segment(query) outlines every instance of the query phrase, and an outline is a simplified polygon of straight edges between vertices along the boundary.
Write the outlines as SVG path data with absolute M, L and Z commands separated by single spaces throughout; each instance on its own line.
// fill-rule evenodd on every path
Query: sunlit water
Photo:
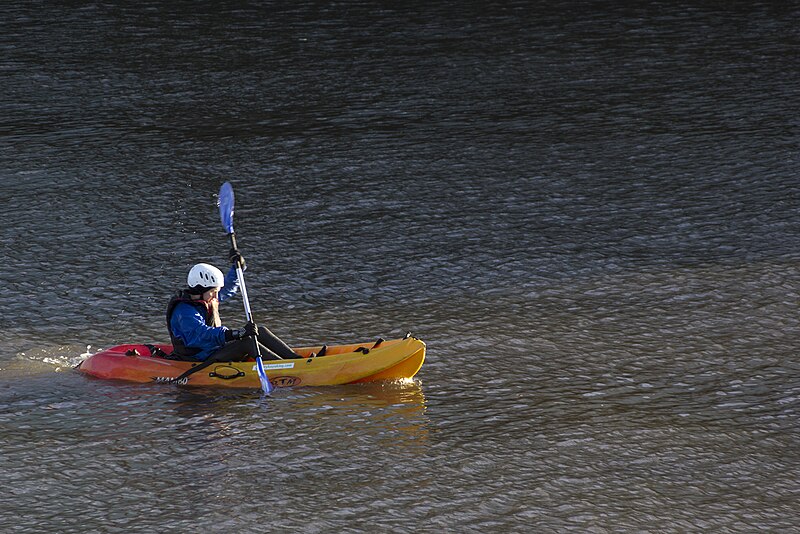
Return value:
M 0 202 L 5 312 L 0 317 L 0 530 L 12 532 L 296 531 L 313 532 L 642 532 L 788 532 L 798 529 L 800 367 L 797 363 L 800 226 L 796 103 L 798 99 L 798 7 L 753 3 L 738 7 L 659 3 L 625 7 L 612 3 L 533 5 L 524 2 L 394 6 L 366 3 L 288 5 L 121 2 L 62 6 L 31 2 L 10 5 L 0 23 Z M 235 184 L 237 234 L 248 263 L 247 282 L 256 318 L 294 345 L 349 342 L 414 333 L 428 343 L 428 360 L 413 381 L 275 391 L 274 395 L 103 382 L 71 370 L 86 355 L 116 343 L 167 341 L 163 308 L 193 262 L 224 264 L 228 249 L 213 198 L 224 179 Z M 226 324 L 244 323 L 240 300 L 222 308 Z

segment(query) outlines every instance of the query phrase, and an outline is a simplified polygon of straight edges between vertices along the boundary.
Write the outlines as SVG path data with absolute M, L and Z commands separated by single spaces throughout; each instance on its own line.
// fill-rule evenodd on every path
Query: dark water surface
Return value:
M 4 532 L 366 532 L 705 532 L 800 531 L 800 366 L 797 362 L 800 240 L 800 4 L 788 3 L 650 2 L 646 3 L 451 3 L 43 2 L 7 2 L 0 23 L 0 243 L 5 310 L 0 316 L 0 529 Z M 237 193 L 237 232 L 249 265 L 248 286 L 257 319 L 293 344 L 350 342 L 413 332 L 428 343 L 428 360 L 413 382 L 283 390 L 266 399 L 252 391 L 224 392 L 96 381 L 70 371 L 88 352 L 131 341 L 167 341 L 162 308 L 193 262 L 225 263 L 227 248 L 214 203 L 219 184 L 231 179 Z M 244 321 L 237 301 L 223 308 L 223 319 L 235 327 Z

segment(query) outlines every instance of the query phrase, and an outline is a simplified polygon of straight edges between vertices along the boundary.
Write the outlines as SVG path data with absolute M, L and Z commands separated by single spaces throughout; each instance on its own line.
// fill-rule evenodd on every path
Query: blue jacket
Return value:
M 172 335 L 180 340 L 189 348 L 199 349 L 201 351 L 191 357 L 200 360 L 204 360 L 225 345 L 225 333 L 228 329 L 226 326 L 214 327 L 207 324 L 207 314 L 203 313 L 199 307 L 185 302 L 180 302 L 175 306 L 169 321 L 169 325 Z M 231 267 L 224 280 L 224 286 L 220 289 L 218 298 L 221 303 L 238 293 L 239 285 L 235 267 Z

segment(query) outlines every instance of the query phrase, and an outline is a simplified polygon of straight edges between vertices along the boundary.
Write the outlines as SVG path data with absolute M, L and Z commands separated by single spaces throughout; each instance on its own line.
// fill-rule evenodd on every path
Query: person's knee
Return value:
M 264 326 L 259 326 L 258 329 L 259 336 L 261 336 L 272 337 L 273 335 L 269 329 L 268 329 Z

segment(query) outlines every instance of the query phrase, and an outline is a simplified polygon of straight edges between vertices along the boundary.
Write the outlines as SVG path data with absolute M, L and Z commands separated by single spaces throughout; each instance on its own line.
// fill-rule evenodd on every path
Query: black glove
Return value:
M 243 332 L 241 329 L 237 330 L 227 329 L 225 332 L 225 342 L 227 343 L 236 340 L 242 339 Z
M 228 342 L 258 336 L 258 329 L 256 325 L 252 322 L 248 322 L 243 328 L 234 330 L 230 329 L 225 331 L 225 341 Z
M 243 337 L 258 337 L 258 329 L 256 325 L 252 321 L 247 323 L 243 329 Z
M 229 260 L 231 264 L 235 266 L 240 265 L 243 270 L 246 268 L 246 263 L 240 251 L 236 248 L 231 248 L 229 255 Z

